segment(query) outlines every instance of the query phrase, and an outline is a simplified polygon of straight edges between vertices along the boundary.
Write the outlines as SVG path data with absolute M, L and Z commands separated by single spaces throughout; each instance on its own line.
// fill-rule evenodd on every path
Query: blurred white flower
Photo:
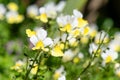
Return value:
M 13 24 L 14 23 L 18 23 L 22 22 L 24 18 L 23 15 L 18 14 L 18 12 L 14 11 L 8 11 L 6 14 L 6 18 L 8 23 Z
M 119 68 L 115 70 L 115 74 L 119 77 L 120 77 L 120 66 Z
M 31 18 L 35 18 L 39 13 L 39 7 L 38 9 L 37 5 L 30 5 L 29 7 L 28 5 L 27 11 L 27 15 Z
M 98 55 L 99 56 L 101 52 L 101 47 L 98 51 L 97 48 L 98 50 L 98 45 L 94 43 L 91 43 L 89 46 L 89 53 L 93 55 L 95 52 L 97 56 Z M 97 51 L 97 52 L 96 53 L 96 51 Z
M 6 9 L 4 5 L 2 4 L 0 4 L 0 20 L 3 20 L 4 18 L 5 12 L 6 14 Z
M 65 80 L 66 78 L 65 79 L 66 72 L 64 70 L 64 66 L 62 66 L 56 70 L 53 76 L 54 80 Z
M 65 75 L 63 75 L 59 77 L 58 80 L 66 80 L 66 79 Z
M 96 34 L 96 36 L 95 36 L 95 43 L 97 43 L 98 44 L 101 43 L 103 41 L 103 43 L 107 43 L 109 41 L 109 36 L 108 33 L 106 33 L 105 31 L 101 31 L 101 32 L 99 32 Z M 104 39 L 104 40 L 103 40 Z
M 71 32 L 71 30 L 75 28 L 77 25 L 77 23 L 74 17 L 69 15 L 64 16 L 60 15 L 62 16 L 57 17 L 57 22 L 59 26 L 61 31 L 65 32 L 69 32 L 67 33 Z
M 65 2 L 59 2 L 61 3 L 57 5 L 53 2 L 50 2 L 46 4 L 44 5 L 46 6 L 40 7 L 39 12 L 40 12 L 40 16 L 37 17 L 37 19 L 39 19 L 43 22 L 45 23 L 48 22 L 48 18 L 55 19 L 57 15 L 57 13 L 62 11 L 65 5 Z
M 114 36 L 114 38 L 111 42 L 110 40 L 109 47 L 110 48 L 118 52 L 120 52 L 120 32 L 116 32 Z
M 70 50 L 65 51 L 64 55 L 63 56 L 62 61 L 65 62 L 72 60 L 75 55 L 73 51 L 69 49 Z
M 107 50 L 105 52 L 101 53 L 101 57 L 102 57 L 105 63 L 113 62 L 114 60 L 118 58 L 118 53 L 111 49 Z
M 89 36 L 92 38 L 94 38 L 96 35 L 98 31 L 98 26 L 95 24 L 90 24 Z
M 83 16 L 81 12 L 75 9 L 73 11 L 73 16 L 76 18 L 77 22 L 77 27 L 81 28 L 87 26 L 88 24 L 88 22 L 87 21 L 83 19 Z
M 22 72 L 22 68 L 25 63 L 23 61 L 19 60 L 15 63 L 15 65 L 10 68 L 19 72 Z

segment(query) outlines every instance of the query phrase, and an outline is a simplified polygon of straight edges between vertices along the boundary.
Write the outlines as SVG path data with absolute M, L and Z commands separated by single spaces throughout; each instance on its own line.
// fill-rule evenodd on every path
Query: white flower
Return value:
M 6 10 L 5 6 L 2 4 L 0 4 L 0 19 L 1 21 L 4 17 L 4 13 L 5 15 Z
M 23 61 L 19 60 L 15 63 L 15 65 L 10 68 L 16 70 L 19 72 L 23 71 L 22 70 L 22 68 L 25 63 Z
M 72 60 L 75 55 L 72 51 L 73 50 L 68 49 L 70 50 L 65 51 L 64 55 L 63 56 L 62 61 L 65 62 Z
M 57 6 L 54 2 L 50 2 L 46 4 L 44 5 L 46 6 L 40 7 L 39 12 L 40 12 L 40 16 L 36 17 L 39 19 L 43 22 L 45 23 L 48 22 L 48 18 L 55 19 L 57 15 L 58 12 L 61 12 L 65 5 L 65 2 L 60 2 Z
M 83 19 L 83 17 L 82 13 L 75 9 L 73 11 L 73 16 L 76 18 L 77 22 L 77 27 L 81 28 L 87 26 L 88 24 L 88 22 L 87 21 Z
M 103 43 L 107 43 L 109 40 L 109 35 L 104 31 L 102 31 L 98 33 L 97 34 L 95 37 L 95 43 L 101 43 L 103 41 Z M 103 39 L 104 39 L 105 40 L 103 40 Z
M 96 53 L 96 50 L 97 52 L 98 53 L 100 54 L 101 53 L 101 49 L 98 50 L 98 52 L 97 49 L 98 49 L 98 45 L 94 44 L 96 43 L 91 43 L 89 46 L 89 50 L 90 54 L 94 53 L 92 54 Z
M 115 39 L 111 41 L 108 46 L 110 46 L 108 47 L 118 52 L 120 51 L 120 40 L 117 40 Z
M 120 66 L 117 70 L 116 68 L 115 74 L 119 77 L 120 77 Z
M 108 63 L 113 61 L 118 58 L 118 53 L 111 49 L 110 49 L 108 50 L 107 50 L 101 54 L 101 56 L 106 64 L 107 63 Z
M 98 30 L 98 26 L 95 24 L 90 24 L 89 36 L 93 38 L 94 37 L 95 37 L 98 31 L 96 30 Z
M 6 13 L 6 18 L 8 23 L 13 24 L 14 23 L 18 23 L 22 22 L 24 18 L 23 15 L 18 14 L 18 12 L 14 11 L 10 11 Z
M 44 29 L 40 28 L 35 31 L 31 31 L 30 29 L 28 29 L 26 31 L 27 34 L 29 38 L 30 36 L 30 39 L 31 43 L 36 47 L 31 48 L 34 50 L 39 49 L 43 49 L 44 51 L 45 47 L 50 46 L 54 43 L 53 42 L 51 38 L 47 37 L 47 33 Z
M 77 25 L 77 23 L 74 17 L 69 15 L 64 16 L 60 15 L 62 16 L 57 17 L 57 22 L 59 26 L 61 31 L 67 32 L 71 32 L 71 30 L 75 28 Z
M 58 80 L 66 80 L 66 79 L 65 75 L 63 75 L 59 77 Z
M 79 52 L 81 53 L 78 53 L 78 57 L 81 59 L 85 57 L 84 56 L 83 53 Z
M 32 18 L 33 18 L 38 15 L 38 11 L 39 11 L 38 7 L 35 5 L 30 5 L 29 7 L 28 5 L 27 11 L 27 15 Z
M 65 78 L 66 72 L 64 70 L 64 66 L 62 66 L 56 70 L 53 76 L 54 79 L 57 80 L 62 80 L 63 79 L 64 80 Z

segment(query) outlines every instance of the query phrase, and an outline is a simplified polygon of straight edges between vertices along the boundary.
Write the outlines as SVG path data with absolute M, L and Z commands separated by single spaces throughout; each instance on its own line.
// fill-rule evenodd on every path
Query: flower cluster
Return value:
M 47 4 L 46 4 L 42 7 L 38 8 L 38 6 L 34 5 L 29 6 L 27 9 L 27 13 L 28 17 L 35 19 L 39 19 L 43 24 L 39 27 L 33 29 L 35 30 L 30 29 L 26 29 L 26 33 L 29 38 L 30 44 L 32 44 L 32 48 L 30 49 L 31 53 L 33 49 L 33 52 L 35 52 L 34 56 L 30 57 L 25 54 L 25 56 L 27 56 L 27 60 L 25 76 L 25 80 L 31 79 L 33 78 L 38 79 L 38 76 L 43 76 L 50 73 L 50 76 L 52 73 L 52 79 L 55 80 L 66 80 L 66 77 L 74 71 L 72 70 L 76 70 L 76 72 L 74 78 L 80 80 L 80 78 L 85 71 L 92 66 L 97 66 L 98 71 L 98 65 L 94 65 L 99 63 L 100 68 L 104 68 L 110 64 L 112 63 L 114 64 L 118 58 L 119 57 L 118 52 L 120 52 L 120 33 L 118 32 L 114 35 L 114 39 L 113 40 L 106 31 L 102 30 L 103 31 L 98 31 L 98 27 L 94 24 L 89 24 L 83 17 L 82 13 L 76 9 L 74 9 L 71 15 L 60 14 L 60 13 L 63 9 L 65 5 L 65 1 L 64 3 L 63 1 L 57 4 L 51 2 Z M 18 72 L 22 72 L 18 69 L 25 65 L 18 65 L 17 63 L 11 68 L 17 70 Z M 120 77 L 120 66 L 116 68 L 115 69 L 115 74 Z M 58 65 L 52 64 L 52 62 L 56 62 L 57 64 L 57 58 L 59 62 L 59 64 Z M 14 7 L 12 11 L 18 10 L 18 7 L 15 7 L 15 5 L 12 7 Z M 50 25 L 49 21 L 53 21 L 55 23 L 51 24 Z M 29 76 L 30 72 L 32 75 L 32 77 Z M 49 61 L 52 59 L 54 61 Z M 55 67 L 52 66 L 55 65 Z
M 6 20 L 9 24 L 13 24 L 16 23 L 14 24 L 20 23 L 24 20 L 24 16 L 18 13 L 18 10 L 19 8 L 17 4 L 13 2 L 11 2 L 7 4 L 7 8 L 2 4 L 0 4 L 0 10 L 1 8 L 0 16 L 0 20 L 6 19 Z

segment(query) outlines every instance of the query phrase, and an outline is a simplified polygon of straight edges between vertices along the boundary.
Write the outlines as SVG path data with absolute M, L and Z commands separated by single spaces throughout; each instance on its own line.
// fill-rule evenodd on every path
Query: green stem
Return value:
M 38 57 L 39 53 L 37 53 L 33 62 L 31 66 L 30 65 L 30 69 L 27 70 L 26 75 L 24 80 L 28 80 L 28 77 L 31 70 L 34 65 L 34 64 Z
M 41 52 L 38 57 L 38 67 L 37 71 L 35 75 L 35 77 L 37 77 L 39 70 L 39 68 L 41 60 Z
M 103 43 L 105 38 L 107 35 L 108 34 L 106 34 L 98 47 L 95 53 L 94 54 L 94 55 L 90 60 L 88 64 L 83 70 L 80 74 L 80 75 L 84 73 L 91 65 L 92 62 L 95 58 L 98 51 L 101 47 Z

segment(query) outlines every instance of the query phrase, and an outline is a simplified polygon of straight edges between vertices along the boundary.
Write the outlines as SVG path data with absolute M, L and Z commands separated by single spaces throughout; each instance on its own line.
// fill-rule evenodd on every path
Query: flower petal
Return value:
M 47 38 L 43 41 L 45 47 L 46 46 L 54 44 L 53 43 L 52 39 L 51 38 Z
M 31 38 L 30 36 L 30 40 L 33 45 L 37 45 L 35 44 L 39 41 L 38 40 L 36 36 L 32 36 Z
M 37 36 L 39 40 L 44 40 L 46 38 L 47 34 L 47 33 L 44 29 L 40 28 L 41 29 L 36 30 Z

